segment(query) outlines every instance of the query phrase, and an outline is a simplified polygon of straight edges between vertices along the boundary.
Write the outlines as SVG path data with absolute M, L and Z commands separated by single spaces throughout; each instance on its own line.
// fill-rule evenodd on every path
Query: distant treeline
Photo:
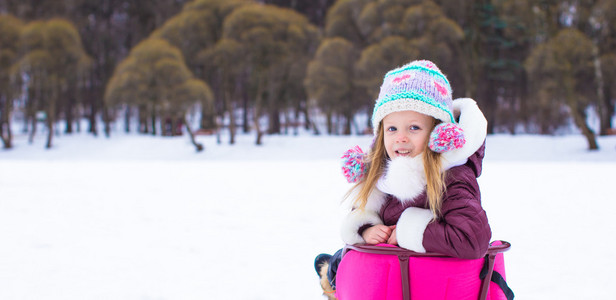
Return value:
M 532 133 L 551 134 L 573 122 L 587 138 L 590 150 L 597 148 L 595 134 L 609 134 L 616 109 L 616 0 L 489 0 L 467 1 L 429 0 L 302 0 L 289 1 L 209 0 L 60 0 L 56 1 L 5 0 L 0 3 L 0 135 L 5 148 L 11 148 L 13 113 L 23 115 L 24 129 L 32 138 L 36 132 L 37 114 L 44 113 L 48 136 L 47 147 L 51 147 L 54 128 L 58 122 L 65 122 L 66 133 L 74 132 L 78 120 L 89 119 L 89 131 L 97 135 L 97 120 L 103 120 L 106 135 L 110 135 L 110 124 L 121 120 L 126 129 L 152 134 L 175 134 L 179 123 L 193 136 L 192 130 L 214 131 L 224 125 L 233 144 L 236 131 L 256 132 L 256 144 L 261 144 L 263 135 L 281 133 L 286 126 L 301 126 L 319 132 L 313 121 L 318 116 L 325 116 L 328 134 L 346 134 L 367 129 L 371 124 L 355 124 L 356 114 L 370 115 L 383 75 L 389 70 L 415 59 L 432 59 L 448 75 L 456 97 L 470 97 L 476 99 L 489 121 L 489 132 Z M 594 132 L 588 121 L 590 113 L 599 117 L 599 132 Z M 199 116 L 198 128 L 190 128 L 188 114 Z M 129 124 L 139 124 L 138 128 L 130 128 Z

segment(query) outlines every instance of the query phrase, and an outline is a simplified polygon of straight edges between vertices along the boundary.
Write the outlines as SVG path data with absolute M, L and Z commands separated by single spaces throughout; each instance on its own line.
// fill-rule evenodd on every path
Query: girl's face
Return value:
M 414 157 L 423 152 L 429 139 L 430 132 L 432 129 L 434 121 L 433 117 L 420 113 L 412 111 L 401 111 L 388 114 L 383 120 L 384 140 L 384 145 L 387 153 L 390 159 L 403 156 L 406 157 Z

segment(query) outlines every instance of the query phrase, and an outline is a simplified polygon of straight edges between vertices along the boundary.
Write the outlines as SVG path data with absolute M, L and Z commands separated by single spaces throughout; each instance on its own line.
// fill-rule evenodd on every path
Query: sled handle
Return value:
M 346 245 L 343 251 L 343 257 L 348 251 L 353 250 L 360 252 L 375 254 L 394 255 L 400 256 L 417 257 L 451 257 L 444 254 L 430 252 L 424 253 L 417 252 L 403 248 L 397 247 L 389 247 L 365 244 L 357 244 L 353 245 Z M 505 252 L 509 250 L 511 246 L 509 242 L 500 240 L 491 242 L 486 254 L 487 255 L 495 255 L 499 253 Z
M 401 274 L 403 293 L 403 299 L 407 300 L 411 300 L 410 293 L 410 289 L 409 266 L 408 262 L 410 257 L 451 257 L 447 255 L 438 253 L 421 253 L 399 247 L 391 246 L 392 247 L 363 244 L 357 244 L 353 245 L 346 245 L 343 251 L 342 258 L 348 251 L 353 250 L 360 252 L 373 254 L 396 255 L 399 260 L 401 270 Z M 488 268 L 488 275 L 482 280 L 479 300 L 484 300 L 487 298 L 487 294 L 493 271 L 496 254 L 508 251 L 511 246 L 510 242 L 499 240 L 491 242 L 485 256 L 487 260 Z
M 511 245 L 508 241 L 498 240 L 496 241 L 491 242 L 487 252 L 487 255 L 502 253 L 507 251 L 511 249 Z
M 485 257 L 487 266 L 487 271 L 486 275 L 482 280 L 479 300 L 483 300 L 487 299 L 487 295 L 491 281 L 492 276 L 494 269 L 495 260 L 497 254 L 505 252 L 509 250 L 511 246 L 510 242 L 500 240 L 499 241 L 495 241 L 490 244 L 489 248 Z

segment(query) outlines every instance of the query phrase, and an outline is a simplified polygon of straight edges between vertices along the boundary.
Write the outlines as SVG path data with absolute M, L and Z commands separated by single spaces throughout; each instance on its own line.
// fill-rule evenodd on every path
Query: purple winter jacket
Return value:
M 484 256 L 487 251 L 491 237 L 491 231 L 486 214 L 481 205 L 481 199 L 479 187 L 476 178 L 481 175 L 485 146 L 485 142 L 468 160 L 464 165 L 453 167 L 445 173 L 446 190 L 442 204 L 441 212 L 442 216 L 437 220 L 428 224 L 423 234 L 423 245 L 426 251 L 439 253 L 466 259 L 476 259 Z M 427 208 L 427 199 L 425 191 L 412 201 L 407 201 L 404 205 L 392 195 L 388 195 L 385 203 L 378 214 L 386 226 L 395 225 L 406 208 L 411 207 Z

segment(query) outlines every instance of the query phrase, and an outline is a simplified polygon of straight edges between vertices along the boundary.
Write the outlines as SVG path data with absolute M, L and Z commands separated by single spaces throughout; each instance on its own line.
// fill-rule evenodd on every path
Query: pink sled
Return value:
M 505 276 L 504 258 L 502 253 L 510 249 L 510 243 L 503 241 L 494 241 L 490 246 L 485 258 L 469 260 L 449 257 L 433 253 L 419 253 L 386 244 L 376 245 L 349 245 L 344 249 L 345 253 L 340 263 L 336 277 L 336 297 L 340 300 L 463 300 L 469 299 L 476 300 L 506 300 L 507 297 L 500 286 L 491 280 L 494 271 L 501 275 L 504 282 Z M 479 278 L 483 268 L 484 278 Z M 512 292 L 509 299 L 513 298 Z

